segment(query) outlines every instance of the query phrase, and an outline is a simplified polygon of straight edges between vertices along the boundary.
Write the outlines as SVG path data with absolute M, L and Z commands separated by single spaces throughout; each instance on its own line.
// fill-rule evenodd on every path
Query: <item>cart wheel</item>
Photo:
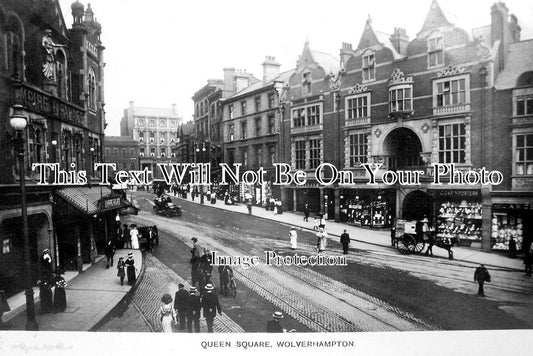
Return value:
M 403 235 L 402 237 L 396 240 L 398 249 L 401 254 L 410 254 L 411 252 L 409 248 L 409 240 L 410 240 L 408 235 Z
M 423 241 L 418 241 L 420 242 L 416 242 L 415 246 L 414 246 L 416 254 L 417 253 L 421 253 L 423 251 L 425 244 L 425 242 Z
M 408 249 L 410 253 L 414 253 L 417 252 L 416 249 L 417 243 L 415 238 L 411 235 L 404 235 L 404 240 Z

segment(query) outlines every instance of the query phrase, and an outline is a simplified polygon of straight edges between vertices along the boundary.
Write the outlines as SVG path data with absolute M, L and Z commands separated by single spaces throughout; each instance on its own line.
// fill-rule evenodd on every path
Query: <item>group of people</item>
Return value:
M 62 275 L 64 274 L 60 268 L 56 268 L 54 273 L 52 269 L 52 260 L 49 249 L 45 249 L 41 258 L 41 277 L 39 285 L 40 295 L 40 301 L 41 313 L 43 314 L 55 312 L 64 312 L 67 306 L 65 289 L 67 284 Z
M 139 232 L 137 227 L 135 224 L 131 224 L 128 229 L 128 224 L 123 224 L 123 227 L 121 228 L 119 223 L 118 225 L 116 235 L 116 240 L 123 248 L 139 249 Z
M 133 286 L 135 283 L 137 275 L 135 265 L 134 257 L 132 252 L 129 252 L 125 261 L 121 256 L 117 263 L 117 275 L 120 280 L 121 286 L 123 286 L 125 277 L 127 276 L 128 285 Z

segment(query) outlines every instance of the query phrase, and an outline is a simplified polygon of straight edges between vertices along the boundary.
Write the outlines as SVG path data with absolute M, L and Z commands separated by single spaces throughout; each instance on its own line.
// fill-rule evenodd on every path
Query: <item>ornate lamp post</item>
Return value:
M 15 150 L 18 156 L 19 173 L 21 194 L 22 233 L 23 231 L 24 251 L 25 268 L 26 304 L 27 320 L 25 326 L 25 330 L 38 330 L 38 325 L 35 318 L 34 294 L 33 289 L 31 263 L 30 257 L 27 212 L 27 207 L 25 183 L 24 146 L 23 130 L 25 129 L 27 122 L 27 118 L 21 113 L 22 105 L 14 105 L 12 113 L 10 117 L 10 126 L 16 131 L 16 135 L 13 140 Z

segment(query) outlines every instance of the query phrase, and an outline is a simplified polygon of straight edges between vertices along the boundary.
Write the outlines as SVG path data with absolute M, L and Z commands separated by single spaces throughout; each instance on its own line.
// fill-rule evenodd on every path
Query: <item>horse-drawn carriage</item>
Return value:
M 170 197 L 164 193 L 159 196 L 154 197 L 154 204 L 153 209 L 154 213 L 168 217 L 175 216 L 182 216 L 182 210 L 180 206 L 174 205 Z
M 448 238 L 439 236 L 434 229 L 427 228 L 427 223 L 422 232 L 417 232 L 416 230 L 417 221 L 410 221 L 398 219 L 395 226 L 395 240 L 396 246 L 400 252 L 405 254 L 418 253 L 422 253 L 427 243 L 429 249 L 425 252 L 431 251 L 433 245 L 447 250 L 449 259 L 453 259 L 453 252 L 451 249 L 453 245 L 452 241 Z

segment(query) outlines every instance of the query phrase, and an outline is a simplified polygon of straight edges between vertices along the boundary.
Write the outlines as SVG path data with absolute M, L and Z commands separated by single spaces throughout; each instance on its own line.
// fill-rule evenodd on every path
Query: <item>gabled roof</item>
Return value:
M 163 108 L 138 107 L 136 105 L 134 108 L 134 116 L 156 117 L 167 118 L 178 118 L 179 116 L 177 113 L 176 115 L 170 107 L 169 109 Z
M 276 77 L 265 83 L 262 82 L 262 81 L 252 84 L 239 92 L 238 92 L 229 98 L 230 99 L 237 98 L 256 91 L 261 89 L 272 85 L 275 81 L 279 81 L 286 82 L 294 72 L 295 68 L 290 70 L 282 73 Z
M 367 48 L 379 45 L 389 49 L 393 54 L 395 60 L 403 57 L 398 53 L 390 40 L 390 35 L 383 32 L 377 31 L 373 29 L 372 22 L 370 18 L 366 22 L 366 24 L 362 34 L 356 51 L 361 51 Z
M 504 70 L 499 75 L 495 83 L 495 88 L 498 90 L 503 90 L 515 88 L 517 85 L 517 80 L 523 73 L 533 71 L 533 63 L 531 59 L 533 56 L 533 40 L 528 40 L 509 44 L 508 54 Z
M 324 70 L 326 74 L 334 73 L 335 74 L 339 71 L 340 67 L 340 63 L 339 59 L 332 55 L 322 52 L 311 50 L 309 43 L 310 42 L 306 40 L 302 54 L 299 59 L 297 63 L 297 67 L 304 67 L 309 64 L 314 63 L 320 67 Z
M 438 3 L 437 0 L 433 0 L 423 25 L 421 29 L 418 34 L 419 35 L 424 33 L 428 33 L 439 28 L 453 26 L 453 24 L 449 22 L 441 8 Z

